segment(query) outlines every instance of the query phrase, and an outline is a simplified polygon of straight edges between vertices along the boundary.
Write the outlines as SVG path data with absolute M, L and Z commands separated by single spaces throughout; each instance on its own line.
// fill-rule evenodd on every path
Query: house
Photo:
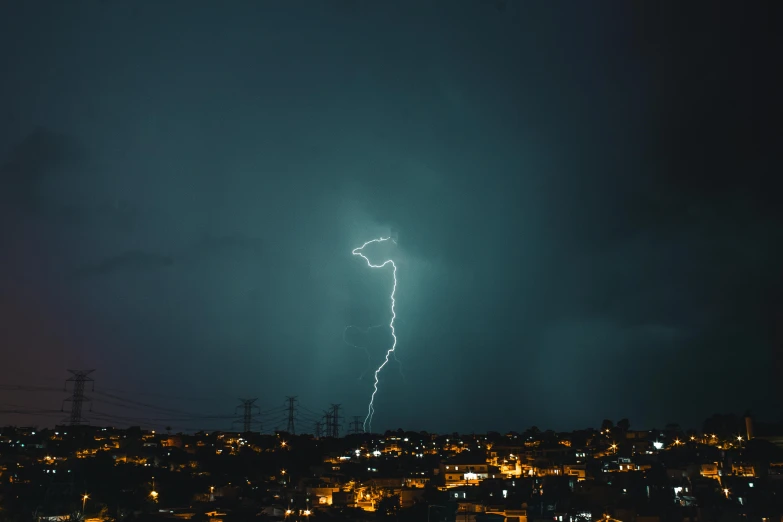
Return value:
M 469 453 L 466 458 L 461 454 L 457 457 L 453 458 L 441 463 L 439 471 L 446 487 L 452 487 L 460 485 L 477 484 L 482 480 L 495 476 L 490 473 L 490 466 L 485 459 L 477 458 L 471 459 Z

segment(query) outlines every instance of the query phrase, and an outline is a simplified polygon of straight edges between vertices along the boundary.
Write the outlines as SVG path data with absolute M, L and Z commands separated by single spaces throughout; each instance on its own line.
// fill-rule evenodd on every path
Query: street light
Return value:
M 87 499 L 89 499 L 89 495 L 86 493 L 85 493 L 82 498 L 83 503 L 82 508 L 82 513 L 84 513 Z

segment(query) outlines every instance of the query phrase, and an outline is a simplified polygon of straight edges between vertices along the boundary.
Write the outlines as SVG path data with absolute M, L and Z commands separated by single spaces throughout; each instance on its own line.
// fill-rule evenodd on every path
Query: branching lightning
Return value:
M 384 360 L 374 372 L 374 381 L 373 390 L 368 407 L 368 413 L 363 424 L 363 428 L 365 432 L 371 430 L 372 418 L 374 414 L 374 400 L 378 391 L 379 379 L 379 374 L 388 363 L 392 356 L 396 357 L 395 351 L 397 343 L 397 339 L 395 329 L 394 322 L 396 318 L 395 303 L 395 298 L 397 283 L 396 272 L 397 274 L 397 267 L 393 260 L 389 259 L 378 265 L 373 264 L 362 252 L 364 248 L 373 243 L 382 243 L 386 241 L 395 241 L 390 237 L 383 237 L 367 241 L 361 247 L 355 248 L 352 252 L 353 255 L 362 257 L 370 268 L 383 268 L 388 265 L 392 265 L 393 285 L 390 297 L 391 305 L 391 319 L 389 325 L 393 341 L 392 345 L 386 352 Z
M 380 324 L 367 327 L 362 327 L 354 325 L 349 325 L 345 327 L 343 334 L 343 340 L 345 344 L 354 348 L 363 350 L 367 356 L 368 362 L 367 370 L 363 371 L 360 375 L 357 380 L 362 380 L 371 367 L 372 363 L 372 359 L 368 347 L 364 345 L 357 344 L 349 340 L 348 335 L 347 336 L 349 330 L 356 330 L 366 335 L 374 329 L 385 327 L 385 324 Z M 406 382 L 406 378 L 402 368 L 402 363 L 397 356 L 396 350 L 392 355 L 398 366 L 399 372 L 403 382 Z
M 362 380 L 367 372 L 371 367 L 372 361 L 370 353 L 367 347 L 363 345 L 358 345 L 354 343 L 349 341 L 347 337 L 347 332 L 352 329 L 358 330 L 364 334 L 368 334 L 371 330 L 385 326 L 386 325 L 375 325 L 368 327 L 364 328 L 352 325 L 348 325 L 345 329 L 343 333 L 343 341 L 348 345 L 355 348 L 364 350 L 365 354 L 367 355 L 368 363 L 367 369 L 361 373 L 357 380 Z

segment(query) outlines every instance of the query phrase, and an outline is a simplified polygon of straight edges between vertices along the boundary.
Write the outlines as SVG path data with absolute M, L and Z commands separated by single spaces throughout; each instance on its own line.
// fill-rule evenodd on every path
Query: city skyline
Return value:
M 58 429 L 0 428 L 0 493 L 3 499 L 3 517 L 14 522 L 33 510 L 37 518 L 120 520 L 133 517 L 154 520 L 191 519 L 203 516 L 224 521 L 249 519 L 279 522 L 283 520 L 429 521 L 485 522 L 499 519 L 508 522 L 589 522 L 599 520 L 642 522 L 646 520 L 720 520 L 728 515 L 757 520 L 779 518 L 782 508 L 778 495 L 783 474 L 783 426 L 761 425 L 749 417 L 719 416 L 707 420 L 701 433 L 670 426 L 654 432 L 633 429 L 626 418 L 616 423 L 604 419 L 599 429 L 559 433 L 530 428 L 521 433 L 443 434 L 399 430 L 378 434 L 355 433 L 344 437 L 287 433 L 227 432 L 171 433 L 132 428 L 126 429 L 73 426 Z M 252 399 L 243 400 L 244 411 L 252 410 Z

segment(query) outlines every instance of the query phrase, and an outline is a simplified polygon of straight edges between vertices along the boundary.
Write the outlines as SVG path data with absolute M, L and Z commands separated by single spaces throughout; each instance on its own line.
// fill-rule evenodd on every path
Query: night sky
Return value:
M 389 324 L 390 269 L 371 269 L 350 251 L 370 239 L 399 231 L 397 247 L 366 251 L 377 262 L 389 253 L 397 265 L 397 357 L 382 372 L 373 428 L 454 431 L 577 429 L 627 417 L 636 429 L 674 422 L 696 427 L 713 412 L 746 412 L 774 420 L 780 416 L 783 327 L 783 224 L 779 62 L 772 7 L 675 2 L 533 2 L 466 0 L 48 1 L 16 0 L 0 6 L 0 220 L 0 410 L 60 411 L 68 369 L 94 369 L 95 390 L 159 407 L 144 413 L 94 395 L 93 411 L 127 417 L 162 417 L 161 408 L 231 416 L 239 397 L 257 397 L 260 410 L 281 409 L 286 395 L 298 395 L 302 417 L 339 402 L 346 416 L 366 414 L 373 372 L 392 340 L 387 328 L 349 328 Z M 0 423 L 54 424 L 68 413 L 41 416 L 0 413 Z M 184 427 L 229 427 L 231 420 L 179 420 Z

